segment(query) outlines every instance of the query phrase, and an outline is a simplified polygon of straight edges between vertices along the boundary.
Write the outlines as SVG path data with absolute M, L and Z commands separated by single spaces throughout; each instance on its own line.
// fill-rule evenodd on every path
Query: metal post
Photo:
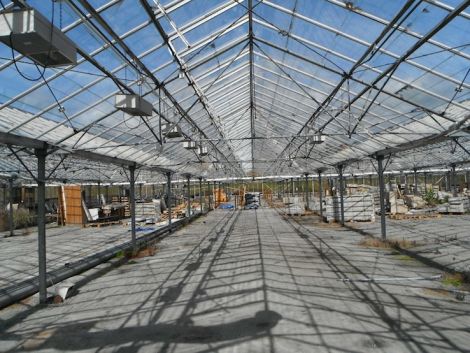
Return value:
M 45 190 L 46 168 L 46 157 L 47 153 L 46 149 L 36 149 L 35 152 L 37 159 L 38 166 L 37 177 L 38 190 L 37 191 L 37 216 L 38 238 L 38 262 L 39 272 L 39 299 L 42 304 L 46 303 L 47 299 L 46 269 L 46 224 L 45 219 L 46 215 L 45 210 Z
M 321 222 L 323 222 L 323 190 L 322 181 L 321 170 L 318 171 L 319 185 L 319 196 L 320 204 L 319 208 L 320 210 L 320 214 Z
M 418 183 L 417 170 L 415 167 L 414 172 L 414 194 L 417 195 L 418 195 Z
M 344 199 L 343 194 L 344 190 L 343 185 L 344 185 L 343 176 L 343 165 L 339 165 L 338 167 L 339 175 L 339 185 L 340 205 L 340 221 L 342 226 L 344 226 L 345 221 L 344 220 Z
M 202 215 L 203 211 L 203 206 L 202 189 L 202 179 L 203 178 L 199 177 L 199 192 L 200 208 L 200 212 Z
M 191 204 L 190 195 L 191 197 L 190 188 L 190 175 L 187 175 L 187 198 L 188 202 L 187 207 L 187 212 L 189 218 L 191 215 Z
M 469 191 L 470 189 L 470 171 L 468 171 L 467 170 L 466 175 L 467 191 Z
M 87 200 L 88 207 L 92 207 L 92 185 L 88 185 L 87 187 L 88 193 L 87 198 L 88 202 Z
M 105 188 L 105 202 L 108 203 L 109 201 L 109 185 L 106 185 Z
M 208 211 L 212 210 L 211 209 L 211 199 L 210 194 L 211 196 L 210 189 L 210 182 L 207 182 L 207 188 L 206 186 L 207 193 L 206 193 L 208 196 Z
M 427 174 L 425 171 L 423 175 L 424 179 L 424 184 L 425 194 L 427 191 Z
M 3 203 L 2 203 L 5 208 L 7 203 L 6 200 L 6 185 L 4 184 L 2 184 L 3 194 Z
M 386 230 L 385 209 L 385 192 L 384 187 L 383 168 L 383 164 L 384 156 L 380 155 L 377 156 L 378 167 L 379 189 L 380 206 L 381 224 L 381 231 L 382 239 L 385 240 L 386 238 Z
M 217 190 L 216 186 L 216 184 L 217 186 L 216 181 L 214 181 L 213 184 L 212 193 L 213 193 L 214 209 L 218 208 L 217 207 L 217 201 L 218 197 L 217 199 L 216 188 Z
M 308 210 L 310 209 L 309 204 L 309 198 L 308 177 L 308 173 L 305 173 L 305 190 L 306 206 L 306 210 Z
M 456 197 L 457 195 L 456 178 L 456 174 L 455 170 L 456 168 L 455 164 L 452 164 L 451 167 L 451 188 L 453 196 Z
M 294 195 L 294 180 L 295 179 L 291 178 L 291 191 L 293 197 Z
M 171 205 L 171 173 L 169 172 L 167 172 L 167 200 L 168 218 L 168 224 L 170 225 L 172 224 Z
M 135 171 L 136 167 L 131 165 L 130 167 L 129 165 L 130 179 L 130 191 L 129 189 L 130 195 L 130 205 L 131 225 L 131 232 L 133 249 L 136 250 L 136 222 L 135 201 Z
M 13 203 L 13 196 L 14 198 L 13 191 L 13 184 L 14 180 L 13 178 L 10 178 L 8 179 L 9 183 L 9 228 L 10 232 L 9 236 L 14 236 L 14 222 Z
M 101 183 L 102 182 L 98 181 L 98 203 L 101 207 L 102 204 L 101 199 Z

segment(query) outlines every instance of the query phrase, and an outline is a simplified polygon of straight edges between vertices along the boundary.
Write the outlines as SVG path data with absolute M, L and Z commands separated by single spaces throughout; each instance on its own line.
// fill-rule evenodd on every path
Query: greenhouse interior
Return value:
M 327 352 L 469 352 L 470 332 L 470 0 L 0 0 L 0 352 L 155 352 L 162 353 L 195 352 Z

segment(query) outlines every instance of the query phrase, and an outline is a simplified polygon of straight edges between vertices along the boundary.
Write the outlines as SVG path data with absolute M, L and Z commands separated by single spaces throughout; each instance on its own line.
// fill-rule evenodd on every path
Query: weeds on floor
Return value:
M 460 287 L 464 283 L 465 279 L 463 274 L 458 273 L 452 274 L 447 273 L 443 275 L 442 283 L 445 285 L 456 287 Z
M 415 260 L 411 257 L 407 255 L 397 255 L 397 259 L 404 261 L 413 261 Z
M 403 239 L 404 240 L 383 240 L 375 238 L 367 237 L 362 240 L 359 244 L 361 246 L 373 248 L 381 248 L 385 249 L 398 248 L 406 249 L 411 248 L 417 246 L 416 241 L 411 241 Z

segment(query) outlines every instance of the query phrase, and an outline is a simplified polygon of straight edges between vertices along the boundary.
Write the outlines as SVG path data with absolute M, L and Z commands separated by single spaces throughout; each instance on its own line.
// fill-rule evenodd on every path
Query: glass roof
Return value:
M 333 169 L 343 163 L 353 172 L 373 170 L 368 162 L 375 153 L 391 155 L 388 167 L 398 170 L 465 164 L 470 160 L 470 1 L 446 0 L 436 1 L 308 0 L 60 0 L 1 1 L 4 9 L 27 6 L 38 10 L 73 41 L 78 49 L 77 65 L 42 69 L 6 45 L 0 43 L 0 132 L 45 141 L 54 148 L 50 158 L 52 165 L 68 153 L 67 161 L 73 161 L 75 152 L 86 151 L 136 162 L 141 169 L 161 168 L 208 178 L 312 174 L 320 168 Z M 153 105 L 152 117 L 131 116 L 115 108 L 114 97 L 117 93 L 138 94 Z M 123 179 L 119 169 L 95 162 L 88 165 L 98 174 L 83 173 L 82 179 Z M 3 148 L 0 173 L 18 167 L 18 162 L 11 150 Z M 166 137 L 161 125 L 168 123 L 181 129 L 184 136 L 179 138 Z M 207 156 L 184 148 L 182 140 L 191 140 L 208 149 Z M 74 167 L 87 166 L 80 158 Z M 67 177 L 63 167 L 57 178 Z M 35 158 L 24 158 L 33 167 Z M 324 143 L 315 143 L 321 134 Z

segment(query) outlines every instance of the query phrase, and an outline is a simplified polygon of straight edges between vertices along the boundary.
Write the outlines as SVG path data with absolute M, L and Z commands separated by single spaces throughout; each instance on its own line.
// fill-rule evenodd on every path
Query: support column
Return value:
M 88 207 L 92 207 L 92 185 L 87 185 L 87 193 L 88 193 L 87 198 L 88 202 L 87 200 Z
M 383 164 L 384 156 L 380 155 L 377 156 L 378 168 L 379 190 L 380 205 L 381 225 L 381 235 L 383 240 L 387 239 L 386 238 L 386 230 L 385 209 L 385 194 L 384 185 L 383 168 Z
M 14 222 L 13 203 L 13 193 L 14 189 L 13 187 L 14 179 L 15 178 L 11 177 L 8 179 L 9 185 L 9 215 L 8 219 L 9 223 L 9 237 L 14 236 Z
M 171 204 L 171 173 L 169 172 L 166 173 L 167 179 L 167 201 L 168 219 L 168 225 L 171 225 L 172 223 Z
M 344 185 L 343 176 L 343 165 L 339 165 L 338 167 L 339 175 L 339 186 L 340 206 L 340 221 L 342 226 L 344 226 L 345 223 L 344 218 L 344 198 L 343 194 L 344 190 L 343 185 Z
M 470 190 L 470 171 L 467 171 L 466 174 L 466 180 L 467 186 L 467 190 Z
M 129 193 L 130 193 L 129 197 L 130 203 L 131 227 L 132 245 L 134 250 L 136 250 L 136 224 L 135 203 L 135 171 L 136 167 L 134 166 L 129 166 L 130 180 L 130 188 Z
M 203 178 L 199 177 L 199 192 L 200 208 L 200 212 L 202 215 L 203 211 L 203 205 L 202 188 L 202 179 Z
M 105 202 L 108 203 L 109 201 L 109 185 L 106 185 L 105 188 Z
M 101 207 L 102 204 L 101 199 L 101 183 L 102 182 L 98 181 L 98 203 Z
M 210 187 L 210 182 L 207 182 L 207 193 L 206 193 L 208 196 L 208 211 L 212 210 L 211 209 L 211 199 L 210 194 L 211 196 Z
M 425 194 L 427 191 L 427 173 L 425 172 L 423 174 L 424 180 L 424 184 Z
M 295 179 L 291 178 L 291 189 L 292 197 L 294 194 L 294 180 Z
M 310 209 L 309 204 L 309 198 L 308 177 L 308 173 L 305 173 L 305 190 L 306 206 L 306 210 L 308 210 Z
M 187 207 L 187 211 L 188 217 L 191 217 L 191 205 L 190 198 L 191 194 L 190 187 L 190 175 L 187 175 L 187 200 L 188 202 Z
M 323 222 L 323 191 L 321 170 L 318 171 L 319 185 L 319 196 L 320 206 L 319 204 L 321 222 Z
M 46 149 L 37 149 L 35 152 L 37 159 L 37 164 L 38 168 L 37 175 L 37 182 L 38 186 L 37 193 L 37 216 L 38 238 L 38 247 L 39 289 L 39 300 L 41 304 L 46 303 L 47 299 L 46 267 L 46 224 L 45 219 L 46 215 L 45 208 L 45 190 L 46 168 L 46 157 L 47 153 Z
M 215 180 L 213 183 L 212 194 L 213 194 L 214 208 L 215 210 L 217 207 L 217 196 L 216 191 L 217 187 L 216 189 L 217 184 Z
M 451 167 L 451 177 L 450 181 L 452 193 L 455 198 L 457 195 L 456 178 L 456 174 L 455 170 L 456 168 L 455 164 L 452 164 Z
M 416 168 L 413 170 L 414 174 L 414 195 L 418 195 L 418 183 L 417 170 Z

